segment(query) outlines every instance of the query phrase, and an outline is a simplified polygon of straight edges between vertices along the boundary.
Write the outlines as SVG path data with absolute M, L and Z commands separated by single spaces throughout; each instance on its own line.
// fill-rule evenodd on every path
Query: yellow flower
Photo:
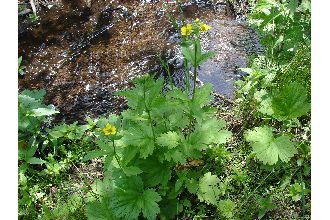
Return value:
M 105 135 L 114 135 L 116 133 L 116 129 L 114 125 L 113 127 L 112 125 L 108 123 L 102 131 L 103 131 Z
M 187 25 L 182 27 L 181 30 L 181 35 L 184 36 L 189 36 L 192 32 L 192 25 L 191 24 L 187 24 Z
M 211 29 L 211 26 L 207 25 L 203 23 L 200 25 L 200 28 L 203 33 L 204 32 L 209 31 L 207 30 Z
M 200 23 L 200 19 L 198 18 L 196 18 L 194 22 L 196 23 Z

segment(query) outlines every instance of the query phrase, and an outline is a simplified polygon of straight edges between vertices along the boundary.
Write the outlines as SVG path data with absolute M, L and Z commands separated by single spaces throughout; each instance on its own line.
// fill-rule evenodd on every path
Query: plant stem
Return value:
M 155 134 L 154 129 L 152 122 L 152 120 L 149 108 L 147 107 L 146 100 L 146 94 L 145 81 L 144 83 L 144 89 L 143 93 L 144 99 L 144 103 L 145 109 L 148 115 L 149 120 L 152 131 L 154 143 L 156 142 Z
M 195 91 L 196 87 L 197 73 L 197 66 L 198 68 L 197 61 L 197 46 L 195 41 L 194 46 L 195 59 L 194 62 L 194 82 L 193 93 L 192 100 L 194 100 Z
M 124 172 L 124 171 L 120 163 L 120 161 L 117 154 L 116 153 L 115 145 L 114 140 L 112 140 L 114 153 L 115 158 L 119 166 L 123 172 Z
M 186 82 L 185 81 L 186 85 L 186 88 L 185 88 L 187 92 L 188 95 L 190 90 L 189 76 L 188 61 L 185 57 L 184 59 L 184 67 Z

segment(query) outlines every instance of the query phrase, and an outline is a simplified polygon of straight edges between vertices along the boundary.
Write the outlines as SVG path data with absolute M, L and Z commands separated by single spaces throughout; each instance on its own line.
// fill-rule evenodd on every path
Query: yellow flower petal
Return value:
M 183 36 L 187 36 L 191 35 L 192 31 L 192 24 L 187 24 L 187 25 L 182 27 L 181 30 L 181 35 Z
M 207 25 L 203 23 L 200 25 L 200 28 L 203 33 L 204 32 L 209 31 L 207 30 L 211 29 L 211 26 Z
M 182 36 L 186 36 L 187 34 L 187 29 L 184 25 L 181 29 L 181 34 Z
M 189 36 L 192 32 L 192 24 L 187 24 L 187 29 L 186 27 L 187 31 L 187 35 Z
M 114 125 L 113 127 L 112 125 L 108 123 L 103 130 L 102 130 L 105 135 L 114 135 L 116 133 L 116 129 Z

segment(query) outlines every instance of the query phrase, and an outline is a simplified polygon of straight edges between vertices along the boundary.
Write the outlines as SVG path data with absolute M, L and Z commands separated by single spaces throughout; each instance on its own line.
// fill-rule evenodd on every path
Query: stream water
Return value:
M 173 1 L 145 1 L 94 0 L 88 8 L 84 2 L 63 0 L 60 5 L 49 9 L 44 8 L 39 14 L 40 19 L 33 25 L 27 25 L 22 21 L 19 25 L 19 43 L 18 54 L 23 57 L 23 64 L 26 68 L 26 74 L 19 77 L 19 89 L 46 89 L 46 103 L 53 104 L 62 112 L 57 116 L 58 120 L 83 122 L 87 115 L 94 117 L 109 112 L 118 113 L 127 106 L 125 101 L 119 97 L 114 96 L 114 92 L 132 86 L 130 82 L 134 77 L 147 73 L 156 72 L 163 73 L 158 55 L 167 60 L 177 83 L 183 83 L 183 61 L 179 46 L 179 35 L 171 25 L 166 16 L 165 10 L 170 11 L 178 18 L 180 13 Z M 234 82 L 244 74 L 238 68 L 246 67 L 248 56 L 261 51 L 257 36 L 244 22 L 239 20 L 226 0 L 218 1 L 205 1 L 186 1 L 183 5 L 183 12 L 189 23 L 197 17 L 213 27 L 208 34 L 203 37 L 202 44 L 204 50 L 212 50 L 216 52 L 216 56 L 200 66 L 198 77 L 201 83 L 211 82 L 214 86 L 214 91 L 230 98 L 234 96 Z M 166 9 L 164 2 L 169 2 Z

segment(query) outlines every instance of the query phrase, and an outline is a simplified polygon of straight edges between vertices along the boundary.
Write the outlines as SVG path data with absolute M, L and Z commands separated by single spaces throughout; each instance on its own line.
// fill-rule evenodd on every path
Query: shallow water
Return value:
M 182 75 L 182 57 L 178 43 L 178 33 L 174 30 L 166 17 L 163 1 L 100 1 L 92 1 L 91 8 L 87 8 L 83 3 L 77 4 L 63 2 L 63 6 L 42 11 L 39 23 L 19 31 L 19 55 L 23 55 L 23 63 L 26 67 L 26 74 L 19 78 L 19 89 L 47 89 L 46 102 L 56 105 L 62 114 L 57 115 L 57 120 L 74 121 L 83 121 L 86 115 L 95 116 L 109 112 L 118 113 L 126 106 L 124 99 L 115 96 L 114 92 L 131 86 L 130 81 L 138 75 L 153 72 L 163 72 L 157 55 L 160 55 L 169 62 L 174 75 L 179 83 L 183 80 Z M 238 68 L 246 66 L 248 55 L 257 52 L 260 48 L 255 33 L 243 23 L 238 21 L 224 0 L 212 5 L 207 1 L 201 1 L 197 4 L 192 1 L 186 1 L 183 8 L 188 21 L 198 17 L 214 28 L 203 39 L 203 49 L 208 50 L 214 50 L 218 55 L 201 65 L 198 78 L 204 83 L 210 82 L 214 84 L 215 91 L 229 97 L 234 95 L 234 83 L 242 74 Z M 173 11 L 175 15 L 179 15 L 174 4 L 169 4 L 168 10 Z

